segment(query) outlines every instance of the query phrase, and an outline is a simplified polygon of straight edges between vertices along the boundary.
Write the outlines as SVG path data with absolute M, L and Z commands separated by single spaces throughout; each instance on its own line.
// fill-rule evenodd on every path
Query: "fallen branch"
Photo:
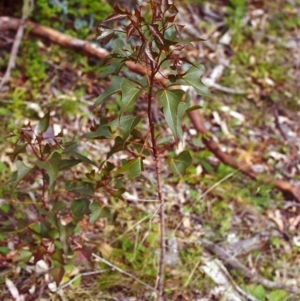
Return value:
M 250 271 L 249 269 L 233 256 L 225 251 L 225 250 L 212 242 L 206 239 L 201 239 L 200 244 L 207 250 L 214 255 L 219 259 L 226 265 L 233 269 L 238 270 L 244 275 L 242 276 L 249 278 L 253 282 L 262 285 L 267 288 L 272 289 L 284 290 L 290 293 L 300 295 L 300 289 L 294 286 L 287 285 L 271 281 L 261 276 L 255 271 Z
M 296 200 L 300 203 L 300 189 L 286 181 L 280 180 L 269 176 L 262 178 L 251 169 L 249 165 L 243 162 L 239 162 L 229 155 L 221 150 L 221 149 L 212 138 L 212 134 L 205 127 L 204 119 L 199 110 L 189 112 L 189 116 L 195 128 L 202 136 L 203 141 L 206 146 L 220 161 L 229 166 L 242 172 L 246 175 L 253 179 L 261 181 L 267 184 L 273 184 L 278 189 L 286 193 L 293 195 Z M 40 25 L 30 21 L 26 21 L 25 26 L 31 29 L 30 33 L 39 37 L 48 39 L 52 42 L 64 47 L 72 49 L 85 55 L 99 59 L 104 59 L 109 53 L 108 51 L 90 42 L 81 40 L 57 31 L 48 27 Z M 6 17 L 0 17 L 0 30 L 16 30 L 19 28 L 21 20 L 16 18 L 4 16 Z M 144 74 L 147 72 L 144 67 L 133 62 L 126 62 L 127 65 L 130 70 L 139 74 Z M 156 80 L 160 80 L 163 84 L 165 79 L 161 78 Z

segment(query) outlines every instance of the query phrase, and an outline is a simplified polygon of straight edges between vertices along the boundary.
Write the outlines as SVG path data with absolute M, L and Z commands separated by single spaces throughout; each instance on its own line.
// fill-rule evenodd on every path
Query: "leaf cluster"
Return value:
M 114 223 L 117 212 L 101 202 L 103 196 L 110 200 L 123 199 L 122 195 L 126 189 L 125 183 L 127 179 L 131 182 L 144 171 L 144 159 L 151 156 L 158 165 L 161 156 L 165 158 L 171 172 L 182 177 L 192 162 L 192 158 L 188 150 L 175 155 L 174 146 L 183 136 L 182 121 L 186 112 L 195 109 L 192 105 L 186 87 L 191 87 L 200 95 L 209 96 L 209 91 L 202 83 L 200 78 L 204 71 L 203 66 L 186 58 L 183 51 L 185 46 L 202 39 L 185 39 L 183 31 L 184 27 L 174 21 L 178 12 L 175 5 L 167 0 L 146 1 L 132 11 L 115 6 L 113 14 L 105 19 L 98 27 L 97 40 L 112 47 L 112 53 L 103 62 L 101 76 L 110 78 L 110 84 L 95 102 L 94 109 L 103 108 L 113 96 L 121 95 L 116 116 L 101 116 L 80 139 L 101 140 L 111 140 L 112 145 L 103 161 L 92 160 L 78 151 L 77 142 L 67 142 L 62 132 L 54 135 L 48 112 L 35 127 L 28 123 L 18 132 L 18 139 L 12 156 L 16 163 L 17 170 L 13 173 L 10 183 L 13 190 L 24 181 L 39 182 L 40 190 L 37 194 L 39 201 L 33 205 L 37 212 L 37 217 L 33 223 L 25 217 L 19 217 L 17 230 L 12 229 L 9 220 L 2 225 L 5 232 L 15 231 L 19 234 L 29 233 L 30 252 L 25 254 L 20 250 L 20 262 L 28 261 L 32 256 L 35 260 L 47 256 L 60 267 L 52 272 L 57 284 L 63 278 L 66 255 L 72 254 L 70 243 L 72 235 L 76 233 L 80 221 L 88 218 L 90 223 L 95 223 L 102 217 Z M 84 179 L 68 178 L 64 175 L 80 164 L 90 167 Z M 150 128 L 146 129 L 141 123 L 144 115 L 133 112 L 132 108 L 136 106 L 140 99 L 147 103 L 146 117 Z M 154 120 L 154 111 L 157 106 L 168 127 L 170 139 L 165 139 L 165 126 Z M 139 77 L 129 72 L 128 63 L 138 65 L 141 71 Z M 126 154 L 116 163 L 111 159 L 118 151 Z M 45 239 L 55 246 L 49 252 L 43 245 Z M 121 28 L 113 29 L 109 24 L 121 22 Z M 35 254 L 32 250 L 32 245 L 38 245 L 39 253 Z M 21 160 L 24 153 L 28 160 Z M 164 155 L 171 150 L 171 156 Z M 69 217 L 64 220 L 63 216 Z

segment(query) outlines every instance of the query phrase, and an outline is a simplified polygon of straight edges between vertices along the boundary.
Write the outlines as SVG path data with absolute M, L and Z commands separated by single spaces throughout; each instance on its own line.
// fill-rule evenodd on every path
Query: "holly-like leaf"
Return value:
M 26 145 L 27 144 L 18 142 L 16 145 L 16 146 L 14 150 L 12 154 L 11 152 L 12 160 L 14 161 L 19 154 L 22 153 L 26 153 Z
M 113 53 L 117 53 L 123 56 L 126 56 L 127 58 L 127 53 L 123 51 L 124 46 L 125 46 L 124 42 L 120 39 L 115 39 L 111 44 L 112 51 Z
M 186 170 L 192 163 L 192 159 L 191 155 L 189 151 L 182 151 L 178 156 L 174 157 L 169 157 L 167 161 L 167 163 L 172 172 L 179 175 L 180 176 L 184 176 L 186 172 Z
M 64 170 L 66 170 L 71 168 L 82 162 L 81 160 L 75 159 L 64 159 L 60 161 L 58 167 L 59 171 Z
M 39 168 L 44 169 L 49 177 L 49 186 L 51 190 L 53 187 L 53 185 L 58 175 L 59 167 L 59 165 L 61 161 L 61 154 L 57 153 L 59 152 L 54 152 L 51 157 L 48 161 L 37 161 L 36 164 Z
M 18 249 L 17 256 L 13 258 L 14 263 L 15 262 L 19 262 L 26 263 L 31 259 L 32 255 L 33 255 L 31 251 L 26 250 L 22 249 L 20 249 L 19 251 Z
M 120 126 L 122 130 L 123 134 L 123 139 L 126 140 L 129 136 L 130 132 L 136 127 L 139 122 L 140 122 L 141 118 L 133 115 L 126 115 L 128 116 L 123 116 L 120 120 Z
M 123 139 L 121 137 L 117 136 L 115 139 L 114 145 L 113 146 L 109 152 L 107 154 L 107 159 L 112 155 L 118 152 L 126 149 L 128 143 Z
M 110 127 L 105 124 L 103 125 L 101 125 L 94 131 L 89 132 L 82 135 L 81 138 L 94 139 L 107 139 L 112 138 L 112 133 L 110 129 Z
M 122 78 L 121 85 L 120 85 L 122 93 L 121 108 L 121 114 L 136 103 L 136 101 L 142 92 L 143 90 L 142 88 L 138 88 L 131 83 L 132 82 L 125 78 Z
M 64 151 L 62 151 L 66 154 L 74 156 L 82 162 L 93 165 L 97 167 L 97 164 L 91 160 L 87 157 L 83 155 L 78 152 L 77 151 L 77 147 L 78 147 L 77 143 L 73 142 L 71 142 L 63 145 Z
M 109 75 L 118 75 L 125 63 L 125 59 L 119 58 L 114 58 L 111 56 L 110 55 L 110 59 L 106 62 L 104 64 L 100 69 L 99 76 L 103 78 L 107 77 Z M 107 59 L 108 57 L 104 58 Z
M 13 181 L 13 188 L 15 188 L 22 179 L 29 173 L 34 169 L 26 166 L 23 162 L 18 160 L 17 162 L 16 160 L 16 166 L 17 170 L 12 174 L 11 181 Z
M 140 174 L 143 170 L 143 163 L 141 157 L 137 157 L 137 158 L 130 160 L 123 166 L 115 172 L 119 174 L 128 173 L 130 179 L 132 179 L 140 175 Z
M 57 200 L 52 208 L 52 212 L 55 212 L 56 213 L 60 211 L 64 211 L 66 208 L 66 203 L 63 201 L 59 200 L 58 202 Z
M 93 224 L 98 221 L 98 220 L 101 216 L 102 207 L 100 206 L 98 202 L 94 202 L 90 204 L 89 209 L 91 213 L 90 219 L 90 223 Z
M 47 113 L 47 115 L 46 113 L 42 119 L 41 118 L 38 124 L 38 131 L 39 133 L 43 133 L 46 132 L 49 126 L 50 116 L 50 112 Z
M 89 182 L 85 181 L 83 181 L 78 184 L 78 185 L 71 183 L 67 183 L 66 188 L 67 191 L 80 193 L 81 195 L 88 196 L 92 196 L 94 193 L 94 189 L 93 185 Z
M 204 69 L 203 65 L 198 64 L 198 66 L 191 66 L 182 78 L 186 83 L 194 88 L 199 95 L 206 96 L 211 96 L 210 92 L 206 86 L 201 82 L 200 78 L 203 73 L 204 73 Z
M 91 160 L 87 157 L 83 155 L 76 151 L 73 151 L 72 154 L 73 155 L 83 162 L 85 162 L 85 163 L 93 165 L 97 167 L 97 164 Z
M 178 138 L 178 129 L 177 125 L 178 121 L 178 106 L 185 92 L 182 90 L 177 89 L 173 90 L 170 90 L 162 89 L 157 92 L 157 98 L 159 103 L 163 108 L 163 113 L 167 123 L 171 130 L 175 138 Z
M 115 76 L 113 76 L 112 79 L 111 84 L 97 99 L 94 105 L 93 109 L 102 104 L 112 95 L 121 91 L 120 86 L 120 85 L 122 78 Z
M 90 220 L 91 223 L 93 224 L 99 220 L 99 218 L 108 218 L 110 217 L 112 213 L 110 209 L 106 207 L 101 207 L 98 202 L 94 202 L 90 204 L 89 209 L 91 213 Z
M 75 199 L 77 200 L 73 200 L 71 204 L 71 209 L 73 220 L 73 221 L 75 224 L 83 218 L 83 216 L 89 212 L 89 204 L 90 204 L 89 200 L 85 199 Z

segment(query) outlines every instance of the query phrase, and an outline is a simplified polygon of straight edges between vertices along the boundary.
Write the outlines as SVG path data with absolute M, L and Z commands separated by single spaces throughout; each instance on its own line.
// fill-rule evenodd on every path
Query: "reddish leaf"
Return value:
M 127 38 L 128 39 L 132 36 L 135 30 L 135 26 L 132 24 L 128 24 L 130 25 L 126 26 L 126 30 Z
M 150 60 L 156 64 L 156 62 L 152 55 L 151 49 L 148 43 L 146 44 L 145 45 L 145 52 L 147 56 Z
M 175 29 L 177 33 L 179 36 L 180 38 L 181 36 L 181 34 L 184 27 L 184 25 L 176 24 L 178 25 L 174 25 L 175 27 Z
M 164 44 L 164 41 L 162 33 L 160 32 L 157 24 L 153 24 L 155 25 L 149 25 L 149 29 L 152 34 L 159 40 L 162 45 Z
M 57 287 L 60 283 L 64 275 L 65 271 L 63 267 L 55 267 L 49 270 L 49 274 L 53 277 L 54 280 L 57 285 Z
M 128 15 L 124 13 L 120 14 L 118 14 L 112 15 L 108 17 L 104 20 L 103 19 L 102 23 L 114 21 L 125 19 Z
M 115 14 L 124 14 L 124 13 L 128 14 L 129 13 L 125 8 L 124 12 L 118 5 L 115 5 L 113 9 L 114 9 Z

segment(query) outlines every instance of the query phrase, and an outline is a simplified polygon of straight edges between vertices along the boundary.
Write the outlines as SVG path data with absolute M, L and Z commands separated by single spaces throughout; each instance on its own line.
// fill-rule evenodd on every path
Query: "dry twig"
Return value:
M 287 292 L 295 294 L 300 295 L 300 289 L 296 287 L 278 283 L 269 280 L 261 276 L 255 271 L 251 271 L 237 259 L 235 257 L 228 253 L 222 248 L 210 241 L 206 239 L 201 239 L 200 243 L 202 244 L 204 248 L 224 262 L 224 264 L 236 270 L 239 270 L 245 277 L 249 278 L 252 282 L 260 284 L 270 289 L 286 290 Z
M 137 282 L 141 284 L 150 290 L 156 293 L 158 293 L 158 291 L 153 287 L 149 285 L 145 282 L 136 277 L 128 272 L 127 272 L 120 268 L 116 266 L 107 260 L 101 257 L 94 253 L 92 253 L 92 257 L 93 257 L 98 260 L 104 263 L 110 267 L 114 270 L 115 270 L 123 274 Z

